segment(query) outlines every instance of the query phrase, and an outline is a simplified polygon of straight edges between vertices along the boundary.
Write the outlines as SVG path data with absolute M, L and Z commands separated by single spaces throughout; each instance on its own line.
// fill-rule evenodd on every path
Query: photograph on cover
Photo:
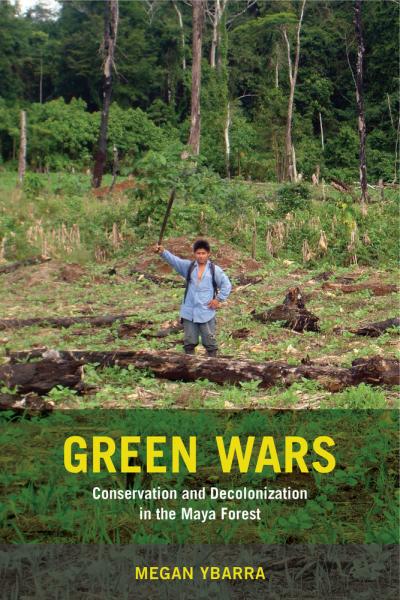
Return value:
M 393 0 L 0 0 L 0 582 L 4 598 L 63 599 L 179 598 L 370 599 L 396 597 L 399 590 L 399 287 L 398 283 L 400 110 L 399 87 L 399 2 Z

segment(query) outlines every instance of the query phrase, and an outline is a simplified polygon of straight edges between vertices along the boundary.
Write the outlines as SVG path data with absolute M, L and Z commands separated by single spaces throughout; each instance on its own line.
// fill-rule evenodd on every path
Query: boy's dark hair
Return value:
M 196 241 L 193 246 L 193 252 L 195 252 L 200 249 L 203 249 L 207 251 L 208 252 L 210 252 L 210 245 L 208 241 L 203 239 L 200 239 Z

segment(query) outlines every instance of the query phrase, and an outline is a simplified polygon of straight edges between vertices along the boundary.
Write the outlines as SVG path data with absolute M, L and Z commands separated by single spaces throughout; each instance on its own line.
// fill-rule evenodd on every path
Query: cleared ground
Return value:
M 291 261 L 274 259 L 259 263 L 229 244 L 216 244 L 215 261 L 226 269 L 235 286 L 228 303 L 218 314 L 218 334 L 221 355 L 251 358 L 258 361 L 281 360 L 296 364 L 307 357 L 318 364 L 350 366 L 353 359 L 378 355 L 390 358 L 399 356 L 398 330 L 392 328 L 377 338 L 362 337 L 348 332 L 360 326 L 398 316 L 398 294 L 375 295 L 372 289 L 349 293 L 328 286 L 321 276 L 321 268 L 310 270 Z M 139 331 L 130 331 L 119 322 L 109 327 L 97 328 L 79 324 L 64 329 L 34 326 L 0 331 L 3 357 L 7 350 L 23 350 L 40 347 L 63 349 L 161 349 L 182 350 L 182 332 L 172 333 L 164 337 L 150 337 L 161 329 L 175 325 L 183 292 L 184 280 L 167 270 L 163 261 L 148 249 L 119 262 L 85 265 L 69 264 L 54 260 L 38 265 L 23 267 L 13 273 L 0 275 L 2 290 L 0 301 L 0 314 L 3 319 L 55 316 L 99 315 L 128 313 L 135 314 L 124 323 L 149 322 L 149 326 Z M 100 371 L 89 365 L 86 369 L 85 381 L 93 386 L 90 393 L 80 396 L 70 390 L 62 388 L 50 391 L 50 398 L 60 407 L 186 407 L 190 408 L 279 407 L 301 408 L 308 407 L 393 407 L 398 394 L 396 389 L 371 388 L 364 385 L 334 395 L 320 388 L 311 380 L 287 388 L 258 389 L 258 382 L 247 382 L 238 387 L 214 385 L 205 380 L 194 383 L 175 383 L 156 379 L 144 371 L 110 368 Z M 299 286 L 304 295 L 307 309 L 319 317 L 320 332 L 297 333 L 281 327 L 280 323 L 263 324 L 256 321 L 251 314 L 281 303 L 288 288 Z M 396 271 L 354 266 L 330 271 L 328 284 L 346 281 L 350 283 L 397 284 Z M 184 238 L 166 240 L 165 246 L 182 256 L 188 256 L 189 242 Z M 262 277 L 259 283 L 248 283 L 246 278 L 251 274 Z M 155 283 L 147 278 L 148 274 L 160 277 Z

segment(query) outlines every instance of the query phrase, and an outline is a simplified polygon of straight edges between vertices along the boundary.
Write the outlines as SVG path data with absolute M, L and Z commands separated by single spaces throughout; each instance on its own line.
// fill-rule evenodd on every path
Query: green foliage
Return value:
M 72 399 L 76 396 L 77 392 L 74 390 L 69 389 L 71 388 L 66 388 L 61 385 L 56 385 L 48 394 L 49 399 L 56 403 L 60 402 L 64 402 Z
M 307 209 L 311 196 L 309 186 L 303 183 L 296 184 L 286 184 L 280 187 L 277 191 L 277 208 L 276 210 L 278 215 L 283 216 L 287 213 L 299 209 Z
M 55 16 L 39 4 L 23 15 L 8 1 L 0 3 L 0 78 L 2 85 L 0 103 L 0 162 L 16 164 L 19 133 L 19 110 L 25 108 L 28 114 L 28 162 L 34 170 L 57 170 L 86 169 L 92 164 L 93 150 L 98 136 L 99 114 L 102 104 L 102 57 L 100 51 L 104 25 L 104 3 L 72 0 L 63 3 Z M 289 83 L 286 44 L 282 37 L 282 26 L 286 28 L 293 54 L 300 3 L 264 2 L 242 11 L 233 3 L 227 3 L 220 27 L 216 69 L 209 67 L 210 27 L 204 29 L 201 101 L 202 119 L 201 159 L 207 167 L 225 176 L 227 172 L 224 134 L 229 100 L 231 109 L 231 139 L 230 174 L 263 181 L 283 181 L 284 135 L 288 103 Z M 189 3 L 179 2 L 182 21 L 181 29 L 173 2 L 156 2 L 148 12 L 145 2 L 123 2 L 120 7 L 112 106 L 110 115 L 107 170 L 111 168 L 113 143 L 118 147 L 121 171 L 128 174 L 147 150 L 160 151 L 170 143 L 186 142 L 189 130 L 191 77 L 190 68 L 191 9 Z M 349 182 L 358 179 L 358 156 L 357 113 L 353 79 L 349 63 L 354 70 L 356 58 L 352 3 L 326 2 L 321 0 L 307 5 L 301 33 L 300 62 L 294 101 L 293 136 L 299 170 L 308 180 L 319 164 L 322 178 L 335 177 Z M 393 181 L 396 175 L 395 156 L 398 115 L 398 80 L 396 73 L 398 26 L 395 2 L 368 2 L 363 5 L 363 29 L 365 41 L 364 96 L 367 127 L 367 166 L 369 179 Z M 323 122 L 325 149 L 321 148 L 320 114 Z M 182 49 L 182 33 L 186 44 Z
M 31 172 L 27 172 L 24 178 L 23 185 L 23 190 L 27 198 L 34 198 L 38 196 L 40 192 L 41 192 L 46 188 L 45 183 L 41 177 L 37 174 Z
M 335 407 L 349 409 L 366 409 L 364 408 L 382 409 L 387 407 L 386 399 L 382 391 L 363 383 L 358 386 L 349 388 L 343 392 L 335 394 Z
M 74 98 L 68 103 L 61 98 L 43 104 L 32 104 L 27 110 L 28 134 L 28 162 L 33 169 L 63 170 L 82 169 L 91 166 L 101 118 L 98 112 L 88 113 L 86 104 L 83 100 Z M 111 106 L 109 118 L 108 143 L 109 168 L 112 163 L 112 149 L 115 144 L 118 150 L 121 167 L 128 166 L 132 168 L 133 163 L 148 149 L 159 150 L 167 141 L 167 137 L 163 130 L 156 126 L 141 109 L 122 109 L 115 103 Z M 2 145 L 6 154 L 18 136 L 18 111 L 0 102 L 0 117 L 2 117 L 0 128 L 0 151 Z M 179 135 L 171 127 L 168 136 Z
M 140 109 L 122 109 L 115 103 L 111 106 L 109 120 L 109 131 L 108 142 L 110 150 L 114 144 L 117 148 L 122 164 L 132 165 L 144 152 L 150 149 L 154 152 L 158 151 L 166 144 L 167 139 L 162 129 L 156 126 L 144 112 Z
M 86 112 L 86 105 L 84 101 L 74 99 L 68 104 L 62 98 L 43 104 L 33 104 L 27 114 L 28 126 L 28 159 L 32 167 L 41 169 L 45 167 L 54 170 L 69 169 L 73 166 L 82 168 L 89 165 L 92 159 L 93 146 L 97 138 L 99 123 L 98 115 Z
M 359 144 L 356 129 L 348 125 L 342 125 L 336 135 L 327 140 L 325 152 L 328 175 L 346 181 L 351 182 L 357 180 L 358 174 L 358 162 Z

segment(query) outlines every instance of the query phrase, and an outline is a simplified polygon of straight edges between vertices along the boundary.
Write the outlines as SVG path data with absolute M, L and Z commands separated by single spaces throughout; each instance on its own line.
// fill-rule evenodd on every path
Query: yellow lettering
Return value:
M 258 567 L 256 575 L 256 579 L 266 579 L 265 574 L 263 568 L 264 567 L 260 567 L 262 566 Z
M 316 453 L 327 461 L 326 465 L 322 465 L 319 461 L 315 461 L 311 464 L 315 470 L 320 473 L 329 473 L 335 468 L 336 464 L 336 459 L 332 454 L 320 446 L 325 443 L 328 446 L 334 446 L 335 444 L 334 440 L 328 436 L 320 436 L 315 439 L 313 444 L 313 448 Z
M 159 443 L 166 443 L 166 436 L 149 436 L 147 439 L 147 471 L 150 473 L 166 473 L 166 465 L 155 465 L 154 460 L 156 458 L 163 457 L 164 453 L 162 450 L 156 450 L 154 446 Z
M 163 580 L 169 580 L 171 577 L 170 572 L 170 568 L 168 567 L 161 567 L 159 571 L 160 577 Z
M 280 473 L 281 469 L 277 452 L 273 436 L 264 436 L 261 445 L 257 462 L 255 472 L 260 473 L 263 471 L 264 466 L 272 466 L 275 473 Z M 267 453 L 268 451 L 271 457 L 267 457 Z
M 122 436 L 121 439 L 121 473 L 137 473 L 141 471 L 141 468 L 139 464 L 129 464 L 129 458 L 138 458 L 138 450 L 129 448 L 129 444 L 136 444 L 140 443 L 140 436 Z
M 226 453 L 223 437 L 221 436 L 216 436 L 216 441 L 220 459 L 222 470 L 225 473 L 230 472 L 232 468 L 232 463 L 235 457 L 236 456 L 240 472 L 243 473 L 248 472 L 253 447 L 255 438 L 252 435 L 247 438 L 245 453 L 243 454 L 240 438 L 239 436 L 232 436 L 230 441 L 228 453 Z
M 149 579 L 152 580 L 157 580 L 160 578 L 158 573 L 159 569 L 159 567 L 155 566 L 151 566 L 149 569 L 150 574 Z
M 136 566 L 135 569 L 135 578 L 138 579 L 147 579 L 148 577 L 148 568 L 146 567 L 141 568 L 141 567 Z
M 308 446 L 307 442 L 304 438 L 297 436 L 289 436 L 285 438 L 285 471 L 289 473 L 293 472 L 293 462 L 296 461 L 299 467 L 301 472 L 306 473 L 308 472 L 308 468 L 304 460 L 304 456 L 306 455 L 308 450 Z M 298 444 L 300 447 L 296 450 L 293 449 L 294 444 Z
M 208 565 L 207 567 L 200 566 L 200 568 L 202 575 L 203 579 L 206 579 L 207 577 L 207 573 L 209 569 Z
M 93 439 L 93 473 L 99 473 L 101 470 L 101 462 L 103 461 L 106 468 L 108 472 L 113 473 L 117 472 L 111 458 L 115 452 L 116 448 L 115 442 L 112 438 L 105 436 L 94 436 Z M 102 444 L 106 445 L 106 449 L 102 450 L 101 448 Z
M 181 457 L 186 466 L 189 472 L 196 472 L 197 461 L 196 456 L 196 436 L 190 436 L 189 441 L 189 452 L 186 448 L 183 442 L 181 437 L 177 436 L 172 436 L 172 473 L 180 473 L 180 459 Z
M 80 449 L 87 449 L 87 445 L 85 439 L 80 436 L 70 436 L 65 440 L 64 447 L 64 464 L 65 468 L 68 472 L 73 473 L 87 472 L 87 453 L 75 453 L 74 458 L 78 462 L 75 464 L 72 463 L 72 445 L 77 444 Z

